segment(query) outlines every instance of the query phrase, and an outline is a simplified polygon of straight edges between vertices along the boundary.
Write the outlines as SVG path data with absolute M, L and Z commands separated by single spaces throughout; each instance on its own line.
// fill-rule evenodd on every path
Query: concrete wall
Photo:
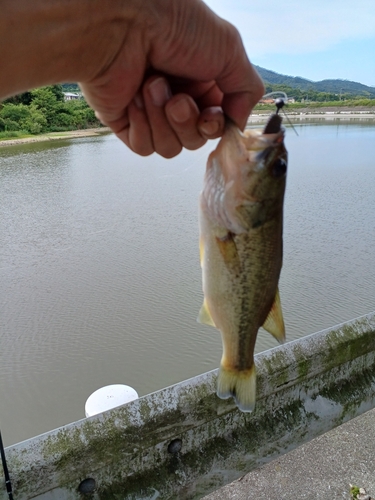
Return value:
M 199 498 L 236 478 L 375 406 L 375 312 L 352 321 L 256 355 L 257 377 L 257 407 L 251 415 L 238 412 L 231 400 L 223 401 L 215 397 L 216 371 L 212 371 L 149 395 L 131 403 L 88 419 L 87 418 L 5 449 L 15 499 L 61 500 L 90 499 L 192 499 Z M 0 500 L 8 499 L 3 481 Z

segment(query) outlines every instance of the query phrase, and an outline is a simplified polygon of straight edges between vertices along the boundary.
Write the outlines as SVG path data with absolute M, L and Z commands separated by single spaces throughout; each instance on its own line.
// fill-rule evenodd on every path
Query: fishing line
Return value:
M 296 134 L 298 136 L 299 136 L 298 132 L 296 130 L 290 120 L 288 116 L 283 108 L 286 104 L 286 102 L 281 98 L 277 98 L 279 99 L 275 99 L 275 104 L 277 108 L 277 109 L 276 113 L 277 115 L 282 108 L 283 113 L 287 120 L 290 125 Z
M 283 97 L 275 98 L 275 100 L 274 101 L 277 109 L 276 114 L 279 114 L 279 111 L 282 110 L 284 115 L 287 120 L 287 121 L 292 128 L 298 137 L 299 135 L 297 131 L 290 120 L 288 116 L 283 108 L 287 104 L 288 98 L 286 93 L 282 91 L 273 91 L 263 96 L 262 99 L 264 99 L 271 96 L 282 94 Z
M 11 483 L 8 469 L 5 454 L 5 452 L 2 439 L 1 430 L 0 432 L 0 450 L 1 458 L 3 469 L 5 480 L 6 489 L 8 494 L 9 500 L 13 500 L 12 486 Z

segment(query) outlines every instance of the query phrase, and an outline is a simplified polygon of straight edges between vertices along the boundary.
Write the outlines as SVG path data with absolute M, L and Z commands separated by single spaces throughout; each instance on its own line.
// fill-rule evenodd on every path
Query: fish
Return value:
M 245 413 L 253 411 L 256 399 L 256 373 L 254 361 L 254 349 L 258 331 L 261 326 L 270 333 L 282 344 L 285 340 L 285 329 L 278 287 L 282 264 L 283 242 L 283 206 L 286 183 L 287 163 L 287 153 L 284 143 L 285 131 L 282 126 L 282 118 L 277 114 L 273 114 L 263 130 L 248 129 L 242 133 L 231 120 L 227 118 L 224 133 L 215 150 L 209 155 L 199 205 L 199 241 L 204 301 L 198 316 L 198 322 L 215 327 L 221 332 L 223 350 L 217 382 L 217 396 L 222 399 L 233 397 L 238 408 Z

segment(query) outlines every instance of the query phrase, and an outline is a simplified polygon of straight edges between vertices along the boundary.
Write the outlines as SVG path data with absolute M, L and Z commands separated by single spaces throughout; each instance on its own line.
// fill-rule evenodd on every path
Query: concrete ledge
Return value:
M 374 452 L 375 446 L 375 410 L 373 409 L 356 418 L 351 420 L 261 467 L 205 497 L 204 500 L 261 500 L 265 499 L 282 500 L 300 499 L 307 500 L 349 500 L 349 483 L 364 488 L 371 497 L 375 498 Z
M 257 355 L 256 362 L 258 375 L 257 406 L 253 414 L 243 414 L 237 410 L 231 400 L 221 401 L 215 396 L 216 370 L 164 389 L 121 407 L 69 425 L 7 448 L 6 453 L 14 493 L 16 500 L 31 499 L 146 499 L 169 498 L 188 499 L 199 498 L 375 406 L 375 312 L 357 319 Z M 0 500 L 8 498 L 4 488 L 0 495 Z

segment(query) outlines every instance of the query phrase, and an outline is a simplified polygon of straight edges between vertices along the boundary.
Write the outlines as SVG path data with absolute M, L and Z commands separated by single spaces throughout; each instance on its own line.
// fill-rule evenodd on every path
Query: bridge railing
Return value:
M 89 499 L 197 499 L 375 406 L 375 312 L 257 355 L 257 404 L 254 413 L 245 414 L 238 411 L 231 400 L 223 401 L 215 397 L 216 371 L 209 372 L 146 396 L 128 404 L 93 417 L 87 418 L 7 448 L 6 455 L 15 499 L 62 500 Z M 4 483 L 0 500 L 8 499 Z

